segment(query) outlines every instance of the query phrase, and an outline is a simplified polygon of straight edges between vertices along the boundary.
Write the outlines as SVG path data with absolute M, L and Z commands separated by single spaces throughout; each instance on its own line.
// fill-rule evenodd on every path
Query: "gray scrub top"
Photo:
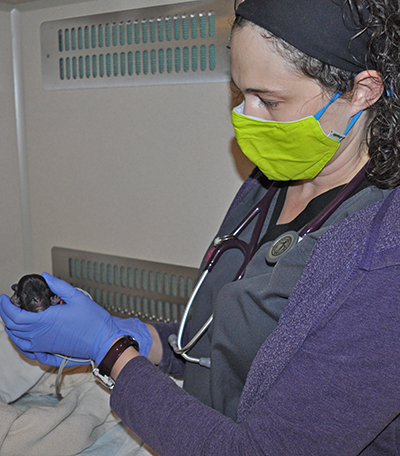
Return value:
M 194 304 L 190 327 L 192 337 L 213 312 L 214 319 L 211 327 L 187 354 L 196 357 L 211 357 L 211 369 L 192 363 L 186 363 L 184 387 L 188 392 L 206 404 L 235 420 L 239 401 L 251 364 L 259 348 L 276 326 L 284 306 L 292 290 L 302 274 L 309 255 L 317 239 L 334 224 L 372 203 L 382 199 L 388 192 L 371 185 L 361 190 L 344 202 L 319 230 L 307 236 L 278 261 L 274 268 L 265 262 L 267 252 L 272 242 L 263 244 L 247 266 L 245 275 L 240 281 L 232 282 L 244 256 L 238 250 L 230 250 L 223 254 L 199 291 Z M 217 234 L 218 236 L 230 233 L 263 196 L 269 184 L 265 177 L 259 177 L 257 185 L 248 193 L 230 215 L 226 218 Z M 266 219 L 262 235 L 269 225 L 277 197 L 275 197 Z M 239 238 L 249 240 L 255 223 L 251 223 Z

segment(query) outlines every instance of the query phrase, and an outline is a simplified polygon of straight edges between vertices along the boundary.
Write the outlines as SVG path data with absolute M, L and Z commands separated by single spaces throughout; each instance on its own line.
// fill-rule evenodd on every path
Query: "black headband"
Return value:
M 245 0 L 237 7 L 236 14 L 265 29 L 310 56 L 341 69 L 356 72 L 366 69 L 375 69 L 368 56 L 368 45 L 369 33 L 360 28 L 354 21 L 348 3 L 343 0 Z

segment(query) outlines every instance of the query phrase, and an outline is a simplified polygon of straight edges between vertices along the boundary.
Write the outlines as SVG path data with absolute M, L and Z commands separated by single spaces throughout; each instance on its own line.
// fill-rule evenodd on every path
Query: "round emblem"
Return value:
M 278 260 L 281 257 L 290 250 L 295 243 L 297 243 L 298 238 L 298 234 L 294 231 L 290 231 L 283 234 L 276 239 L 270 248 L 266 256 L 267 263 L 271 264 L 275 264 Z

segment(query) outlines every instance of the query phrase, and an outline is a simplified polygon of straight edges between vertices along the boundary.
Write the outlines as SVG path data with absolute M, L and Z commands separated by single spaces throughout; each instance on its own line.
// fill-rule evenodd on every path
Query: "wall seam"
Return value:
M 28 160 L 26 141 L 26 134 L 25 111 L 23 81 L 22 62 L 22 44 L 21 13 L 17 8 L 13 8 L 10 14 L 11 21 L 12 43 L 13 74 L 15 107 L 16 129 L 17 139 L 18 161 L 19 180 L 22 234 L 24 261 L 25 269 L 32 272 L 34 263 L 33 258 L 33 250 L 30 194 L 29 183 Z

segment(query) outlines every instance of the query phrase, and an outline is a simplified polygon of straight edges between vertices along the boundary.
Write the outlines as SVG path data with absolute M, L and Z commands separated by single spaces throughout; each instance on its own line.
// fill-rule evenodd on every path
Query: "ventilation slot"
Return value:
M 52 250 L 53 274 L 77 287 L 87 291 L 95 301 L 114 315 L 122 317 L 139 317 L 145 320 L 171 322 L 176 322 L 180 321 L 197 276 L 198 269 L 180 266 L 88 252 L 55 247 Z
M 229 77 L 229 60 L 227 49 L 229 34 L 229 17 L 232 12 L 232 3 L 225 0 L 205 0 L 176 4 L 46 22 L 41 25 L 43 87 L 48 90 L 91 87 L 105 87 L 227 81 Z

